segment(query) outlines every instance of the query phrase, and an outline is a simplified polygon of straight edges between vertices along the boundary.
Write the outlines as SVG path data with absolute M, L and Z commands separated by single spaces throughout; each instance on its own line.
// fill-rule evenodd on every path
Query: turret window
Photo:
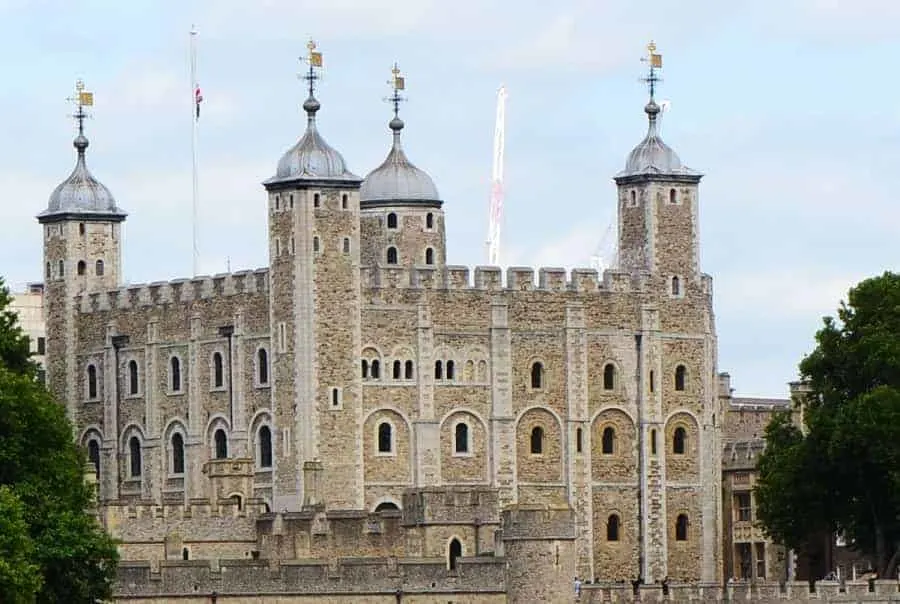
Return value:
M 675 390 L 678 391 L 684 391 L 686 384 L 686 367 L 683 365 L 678 365 L 675 370 L 674 382 Z
M 99 442 L 95 439 L 91 439 L 88 443 L 88 459 L 93 464 L 95 471 L 95 476 L 99 477 L 100 471 L 100 449 Z
M 295 195 L 291 194 L 289 196 L 289 208 L 292 209 L 293 209 L 294 205 L 294 196 Z
M 543 380 L 544 368 L 541 362 L 534 362 L 531 368 L 530 381 L 532 389 L 539 389 L 543 387 Z
M 85 223 L 79 223 L 78 229 L 79 231 L 79 235 L 84 235 L 86 231 Z
M 676 520 L 675 527 L 675 541 L 687 541 L 688 537 L 688 532 L 689 522 L 687 514 L 679 514 Z
M 674 430 L 673 437 L 673 454 L 681 455 L 686 453 L 686 441 L 687 437 L 686 430 L 682 427 L 678 427 Z
M 425 251 L 425 264 L 428 265 L 433 265 L 434 263 L 434 250 L 431 248 L 427 248 Z
M 172 455 L 171 460 L 171 474 L 183 474 L 185 470 L 185 457 L 184 440 L 182 434 L 175 432 L 171 438 L 171 451 Z
M 348 196 L 347 194 L 343 194 L 341 199 L 342 207 L 344 210 L 348 209 Z
M 350 239 L 345 237 L 343 240 L 342 245 L 342 249 L 344 254 L 349 254 L 351 250 L 351 243 Z
M 258 440 L 258 453 L 259 467 L 264 468 L 271 468 L 272 466 L 273 453 L 271 429 L 265 425 L 259 428 L 257 440 Z
M 542 454 L 543 448 L 544 432 L 542 427 L 537 426 L 532 429 L 530 439 L 530 453 L 536 455 Z
M 142 474 L 142 453 L 141 442 L 137 436 L 132 436 L 129 440 L 129 460 L 130 478 L 140 478 Z
M 224 388 L 224 369 L 223 356 L 219 351 L 213 353 L 212 359 L 213 387 L 215 389 Z
M 434 217 L 433 213 L 430 212 L 426 214 L 425 223 L 425 228 L 429 230 L 433 229 L 434 227 Z
M 97 369 L 94 364 L 89 364 L 86 371 L 87 387 L 87 400 L 93 400 L 98 398 L 98 380 Z
M 608 517 L 607 526 L 607 541 L 613 541 L 611 542 L 619 541 L 619 536 L 620 520 L 617 514 L 613 514 Z
M 635 191 L 631 189 L 630 194 L 630 207 L 636 207 L 637 205 L 637 196 Z
M 409 380 L 414 379 L 414 366 L 413 361 L 407 360 L 404 364 L 404 379 Z
M 180 393 L 182 389 L 182 381 L 181 362 L 179 358 L 175 356 L 170 358 L 169 373 L 169 384 L 171 392 L 176 393 Z
M 59 259 L 58 264 L 58 269 L 59 277 L 61 278 L 65 276 L 65 268 L 64 261 Z
M 616 380 L 616 367 L 611 363 L 605 364 L 603 375 L 603 390 L 612 390 L 615 388 Z
M 52 271 L 50 262 L 46 262 L 46 278 L 49 279 L 52 277 Z
M 454 430 L 454 454 L 469 454 L 469 426 L 465 423 L 461 422 L 456 424 Z
M 86 271 L 86 264 L 83 260 L 79 260 L 77 264 L 77 275 L 81 276 L 85 275 Z
M 268 353 L 265 348 L 259 348 L 257 351 L 257 386 L 265 386 L 269 384 L 269 364 Z
M 398 229 L 398 219 L 397 214 L 392 212 L 387 215 L 387 229 Z
M 95 270 L 96 276 L 103 276 L 104 274 L 104 264 L 103 260 L 97 259 L 95 265 Z
M 132 359 L 128 363 L 128 373 L 129 395 L 137 395 L 139 392 L 139 370 L 137 361 Z
M 402 364 L 400 360 L 395 360 L 393 363 L 393 369 L 392 376 L 395 381 L 401 379 L 402 371 Z
M 674 205 L 678 203 L 678 197 L 676 189 L 672 188 L 674 189 L 670 189 L 669 194 L 669 203 Z
M 227 435 L 223 429 L 217 429 L 214 435 L 214 441 L 215 459 L 226 459 L 228 456 L 228 450 Z
M 615 431 L 613 427 L 607 427 L 603 430 L 602 437 L 602 446 L 601 450 L 603 455 L 612 455 L 615 451 Z
M 445 375 L 447 380 L 454 380 L 455 376 L 455 364 L 453 360 L 447 360 L 445 367 L 446 370 Z
M 398 264 L 398 255 L 397 248 L 393 247 L 388 247 L 386 257 L 387 264 L 394 265 Z
M 318 253 L 320 248 L 319 236 L 314 236 L 313 239 L 313 249 L 314 253 Z
M 321 203 L 320 194 L 316 192 L 313 196 L 313 202 L 314 208 L 319 208 Z
M 391 454 L 393 451 L 393 432 L 391 424 L 384 422 L 379 424 L 377 434 L 378 453 L 383 454 Z
M 670 293 L 672 297 L 682 297 L 684 293 L 683 290 L 682 280 L 677 276 L 672 276 L 670 283 Z

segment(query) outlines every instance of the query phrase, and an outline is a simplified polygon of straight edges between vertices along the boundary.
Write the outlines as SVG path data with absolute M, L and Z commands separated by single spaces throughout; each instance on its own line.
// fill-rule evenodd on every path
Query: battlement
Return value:
M 164 282 L 155 282 L 147 284 L 131 285 L 112 290 L 87 294 L 75 297 L 76 305 L 82 313 L 149 307 L 166 304 L 176 304 L 242 294 L 268 292 L 268 268 L 218 274 L 211 276 L 201 276 L 190 279 L 185 278 Z
M 279 595 L 341 595 L 349 601 L 368 595 L 394 596 L 399 591 L 404 594 L 497 594 L 497 602 L 505 602 L 504 594 L 506 590 L 505 559 L 484 556 L 458 559 L 456 568 L 449 571 L 445 559 L 373 558 L 344 558 L 333 560 L 307 560 L 277 561 L 248 559 L 197 561 L 119 562 L 114 592 L 115 599 L 146 598 L 172 598 L 189 595 L 194 597 L 218 594 L 257 596 L 267 594 L 275 601 Z
M 637 596 L 631 584 L 605 584 L 583 585 L 579 604 L 610 602 L 628 603 L 695 602 L 699 603 L 748 602 L 763 604 L 810 602 L 826 603 L 839 602 L 847 604 L 900 602 L 900 584 L 895 580 L 873 581 L 871 587 L 868 582 L 860 581 L 840 583 L 836 581 L 820 581 L 810 586 L 809 582 L 735 582 L 724 586 L 717 584 L 669 584 L 665 591 L 661 584 L 640 585 Z
M 165 502 L 159 503 L 152 501 L 141 502 L 115 501 L 103 502 L 100 507 L 101 515 L 105 517 L 115 517 L 136 521 L 145 520 L 152 521 L 158 519 L 179 519 L 229 518 L 242 517 L 255 518 L 269 513 L 266 502 L 260 499 L 252 498 L 239 502 L 233 498 L 224 498 L 214 501 L 203 499 L 192 499 L 186 502 Z
M 426 267 L 399 267 L 365 267 L 361 269 L 361 283 L 364 288 L 379 289 L 405 289 L 422 290 L 426 289 L 486 291 L 601 292 L 627 292 L 639 288 L 631 274 L 607 269 L 601 277 L 595 268 L 576 268 L 568 272 L 565 268 L 551 267 L 532 268 L 528 267 L 509 267 L 505 273 L 500 267 L 478 266 L 471 270 L 466 266 Z

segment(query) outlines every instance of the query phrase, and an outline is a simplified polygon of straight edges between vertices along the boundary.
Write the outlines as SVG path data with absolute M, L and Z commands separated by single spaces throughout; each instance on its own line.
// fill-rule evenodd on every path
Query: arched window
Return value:
M 675 537 L 676 541 L 686 541 L 688 537 L 688 530 L 689 522 L 687 514 L 679 514 L 676 520 L 675 531 Z
M 530 445 L 530 450 L 532 454 L 541 454 L 543 449 L 544 432 L 542 427 L 536 426 L 531 430 Z
M 606 529 L 607 541 L 619 541 L 620 521 L 618 515 L 613 514 L 608 517 Z
M 651 452 L 652 456 L 657 454 L 657 433 L 655 429 L 650 430 L 650 436 Z
M 380 361 L 376 359 L 371 361 L 370 374 L 373 379 L 380 379 Z
M 185 456 L 183 436 L 179 433 L 175 432 L 171 437 L 172 461 L 171 470 L 173 474 L 183 474 L 185 470 Z
M 387 264 L 392 265 L 396 265 L 398 262 L 398 253 L 396 247 L 389 247 L 387 250 L 386 260 L 387 258 Z
M 226 459 L 228 456 L 228 452 L 227 437 L 225 431 L 221 429 L 216 430 L 214 435 L 215 455 L 215 459 Z
M 86 263 L 82 260 L 80 260 L 77 264 L 77 275 L 81 276 L 85 275 L 86 271 Z
M 261 426 L 258 433 L 259 461 L 259 466 L 262 468 L 271 468 L 273 455 L 271 429 L 267 426 Z
M 676 367 L 674 380 L 675 384 L 675 391 L 685 391 L 686 373 L 686 367 L 683 365 L 679 365 Z
M 386 502 L 379 503 L 376 507 L 374 511 L 377 513 L 387 511 L 400 511 L 398 505 L 392 502 L 388 501 Z
M 365 359 L 361 359 L 361 377 L 366 380 L 369 376 L 369 362 Z
M 346 194 L 342 194 L 341 202 L 342 204 L 342 209 L 347 209 L 348 207 L 348 195 Z
M 673 437 L 673 454 L 684 454 L 686 449 L 686 430 L 682 427 L 678 427 L 674 430 Z
M 455 425 L 455 442 L 454 451 L 457 453 L 469 453 L 469 428 L 467 424 L 461 422 Z
M 407 380 L 412 380 L 414 377 L 414 368 L 413 361 L 407 360 L 404 364 L 404 378 Z
M 605 364 L 603 375 L 603 386 L 604 390 L 612 390 L 615 388 L 616 368 L 612 363 Z
M 388 423 L 384 422 L 378 425 L 378 453 L 392 453 L 392 426 Z
M 314 235 L 313 240 L 313 251 L 317 253 L 319 252 L 320 246 L 319 237 Z
M 531 388 L 538 389 L 542 387 L 543 375 L 543 367 L 542 363 L 538 362 L 533 362 L 531 369 Z
M 213 363 L 213 388 L 221 388 L 224 384 L 224 371 L 223 358 L 221 352 L 214 352 L 212 359 Z
M 431 248 L 426 248 L 425 253 L 425 265 L 434 265 L 434 250 Z
M 615 451 L 615 431 L 613 427 L 608 426 L 603 430 L 602 437 L 602 454 L 612 455 Z
M 455 376 L 455 364 L 453 360 L 447 360 L 446 363 L 446 380 L 453 380 Z
M 582 453 L 583 449 L 583 433 L 582 428 L 578 427 L 580 428 L 576 428 L 576 434 L 575 432 L 576 440 L 576 453 Z
M 260 348 L 257 352 L 257 359 L 258 383 L 261 385 L 265 385 L 269 383 L 269 373 L 268 354 L 266 348 Z
M 393 374 L 393 379 L 397 380 L 401 379 L 402 371 L 402 364 L 400 360 L 395 360 L 393 363 L 393 369 L 392 376 Z
M 316 192 L 313 196 L 313 202 L 314 208 L 319 208 L 320 206 L 320 194 Z
M 170 360 L 170 387 L 173 392 L 180 392 L 182 387 L 181 370 L 181 363 L 178 357 L 173 356 Z
M 426 218 L 425 223 L 426 229 L 432 229 L 434 225 L 434 218 L 433 213 L 430 212 L 426 214 Z
M 669 202 L 673 204 L 677 203 L 677 193 L 675 189 L 674 188 L 669 190 Z
M 342 246 L 342 250 L 344 254 L 349 254 L 351 250 L 351 242 L 350 238 L 343 238 Z
M 397 214 L 392 212 L 387 215 L 387 229 L 396 229 L 398 226 L 398 221 Z
M 129 446 L 130 476 L 133 478 L 139 478 L 142 474 L 142 461 L 141 457 L 142 453 L 140 439 L 136 436 L 132 436 L 129 441 Z
M 637 204 L 636 193 L 633 189 L 630 193 L 631 203 L 632 206 L 635 206 Z
M 434 378 L 439 380 L 443 378 L 443 364 L 441 360 L 437 360 L 435 363 Z
M 91 364 L 87 366 L 87 394 L 89 399 L 94 399 L 98 397 L 98 387 L 97 370 L 95 365 Z
M 104 274 L 104 264 L 103 260 L 99 259 L 97 259 L 95 265 L 95 272 L 97 276 L 103 276 Z
M 128 365 L 129 395 L 137 395 L 139 392 L 139 378 L 138 365 L 136 360 L 129 360 Z
M 60 278 L 64 277 L 65 273 L 65 264 L 63 260 L 59 260 L 58 263 L 58 270 L 59 276 Z
M 183 560 L 189 560 L 189 556 L 190 557 L 188 548 L 183 548 L 182 553 Z
M 100 449 L 99 442 L 92 438 L 88 443 L 88 457 L 90 462 L 94 465 L 95 471 L 95 475 L 99 478 L 100 472 Z
M 448 550 L 448 568 L 454 571 L 457 567 L 457 561 L 462 555 L 462 545 L 458 539 L 454 538 L 450 542 Z

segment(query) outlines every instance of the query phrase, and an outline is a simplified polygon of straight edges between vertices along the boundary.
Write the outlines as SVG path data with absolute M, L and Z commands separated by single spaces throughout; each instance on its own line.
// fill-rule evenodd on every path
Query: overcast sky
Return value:
M 88 127 L 90 168 L 126 208 L 125 280 L 136 283 L 191 276 L 191 104 L 188 33 L 193 22 L 199 31 L 199 78 L 205 97 L 200 125 L 201 273 L 267 265 L 265 197 L 261 182 L 273 174 L 279 156 L 297 140 L 304 127 L 302 82 L 296 77 L 309 35 L 317 38 L 327 67 L 320 88 L 320 130 L 360 176 L 380 164 L 389 147 L 387 84 L 395 60 L 407 77 L 405 148 L 412 161 L 432 175 L 446 204 L 449 263 L 484 264 L 496 90 L 502 82 L 508 88 L 504 265 L 586 267 L 598 249 L 608 249 L 615 237 L 615 174 L 646 131 L 641 56 L 652 37 L 665 61 L 660 97 L 672 101 L 663 121 L 663 136 L 687 165 L 706 174 L 701 186 L 701 263 L 714 278 L 720 370 L 730 372 L 739 395 L 783 396 L 824 315 L 833 313 L 850 284 L 900 265 L 900 85 L 895 74 L 900 53 L 900 3 L 893 0 L 764 0 L 755 2 L 703 0 L 502 0 L 321 0 L 99 1 L 0 0 L 0 106 L 6 143 L 0 146 L 0 190 L 4 196 L 0 235 L 0 271 L 14 287 L 41 278 L 41 234 L 34 217 L 74 164 L 72 110 L 65 102 L 79 76 L 96 95 Z

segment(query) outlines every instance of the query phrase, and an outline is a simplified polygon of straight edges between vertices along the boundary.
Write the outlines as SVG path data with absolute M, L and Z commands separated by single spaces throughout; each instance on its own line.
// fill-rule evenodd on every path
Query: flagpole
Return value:
M 198 83 L 196 73 L 197 66 L 196 47 L 197 32 L 193 24 L 190 33 L 190 53 L 191 103 L 192 141 L 191 147 L 192 157 L 192 220 L 193 266 L 193 276 L 198 276 L 199 251 L 198 244 L 198 198 L 199 194 L 197 149 L 198 145 L 198 123 L 196 91 Z

